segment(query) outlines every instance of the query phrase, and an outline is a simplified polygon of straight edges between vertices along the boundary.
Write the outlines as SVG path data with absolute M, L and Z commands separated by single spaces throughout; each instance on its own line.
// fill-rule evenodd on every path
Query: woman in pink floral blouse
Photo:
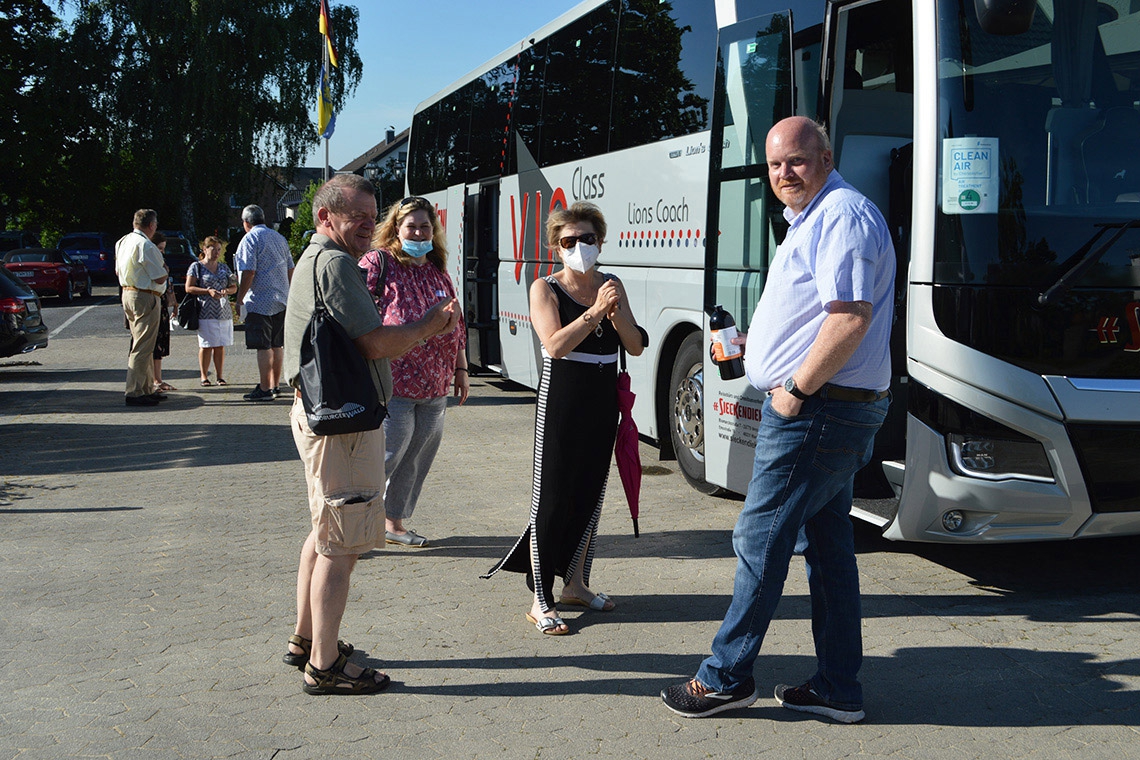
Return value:
M 393 393 L 384 425 L 386 448 L 386 543 L 417 547 L 427 546 L 428 540 L 403 524 L 413 513 L 425 478 L 442 440 L 444 415 L 449 391 L 464 404 L 469 393 L 469 375 L 466 357 L 466 330 L 462 318 L 453 333 L 432 337 L 391 362 Z M 391 206 L 373 238 L 374 248 L 359 261 L 385 324 L 402 324 L 420 319 L 436 302 L 456 297 L 454 286 L 446 270 L 447 255 L 444 233 L 432 204 L 425 199 L 412 197 Z

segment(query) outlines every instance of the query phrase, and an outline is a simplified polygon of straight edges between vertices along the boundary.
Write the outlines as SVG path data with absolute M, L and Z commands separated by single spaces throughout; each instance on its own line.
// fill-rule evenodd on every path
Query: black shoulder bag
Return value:
M 386 406 L 379 399 L 368 363 L 344 329 L 327 310 L 320 292 L 318 268 L 320 252 L 314 259 L 314 311 L 302 337 L 300 356 L 300 388 L 303 406 L 309 427 L 316 435 L 336 435 L 378 430 L 387 414 Z
M 193 331 L 197 330 L 199 326 L 200 313 L 198 296 L 194 294 L 185 293 L 178 305 L 178 310 L 177 319 L 180 326 L 185 329 Z

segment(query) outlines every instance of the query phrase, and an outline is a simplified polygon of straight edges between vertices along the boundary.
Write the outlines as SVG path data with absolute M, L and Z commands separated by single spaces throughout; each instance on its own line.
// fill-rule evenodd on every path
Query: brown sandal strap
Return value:
M 288 642 L 290 645 L 294 645 L 300 648 L 307 654 L 311 651 L 312 639 L 307 639 L 296 634 L 294 634 L 289 637 Z
M 389 679 L 386 675 L 379 683 L 375 678 L 377 671 L 372 668 L 364 668 L 357 677 L 349 677 L 343 671 L 349 659 L 342 653 L 331 667 L 324 670 L 317 669 L 309 662 L 305 668 L 305 673 L 314 679 L 316 688 L 333 693 L 348 693 L 372 692 L 384 687 Z
M 302 655 L 306 657 L 311 656 L 312 644 L 312 639 L 303 638 L 297 634 L 292 634 L 288 640 L 288 644 L 296 646 L 302 650 Z M 345 655 L 350 656 L 355 650 L 353 645 L 338 639 L 337 644 L 338 652 Z

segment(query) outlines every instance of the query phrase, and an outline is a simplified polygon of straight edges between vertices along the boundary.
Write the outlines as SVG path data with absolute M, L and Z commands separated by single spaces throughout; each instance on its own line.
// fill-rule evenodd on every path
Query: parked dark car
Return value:
M 24 230 L 7 230 L 0 233 L 0 253 L 19 248 L 36 247 L 40 245 L 40 235 Z
M 0 357 L 7 357 L 47 347 L 49 330 L 42 320 L 39 297 L 5 268 L 0 267 Z
M 83 297 L 92 295 L 92 281 L 86 266 L 81 262 L 72 258 L 61 249 L 25 248 L 10 251 L 3 256 L 4 267 L 40 296 L 51 295 L 60 297 L 63 302 L 70 303 L 76 295 Z
M 185 237 L 181 231 L 165 231 L 160 231 L 167 239 L 165 254 L 166 264 L 170 271 L 170 284 L 179 298 L 184 294 L 187 272 L 191 264 L 198 260 L 196 253 L 196 246 L 192 241 Z
M 76 232 L 63 235 L 57 246 L 67 252 L 72 258 L 83 262 L 94 279 L 105 282 L 116 280 L 115 267 L 115 245 L 117 238 L 108 234 L 96 232 Z

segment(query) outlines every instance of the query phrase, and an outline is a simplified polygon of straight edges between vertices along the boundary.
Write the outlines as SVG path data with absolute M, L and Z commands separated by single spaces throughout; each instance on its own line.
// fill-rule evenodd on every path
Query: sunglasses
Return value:
M 558 242 L 561 248 L 568 250 L 574 248 L 579 241 L 586 245 L 595 245 L 599 239 L 596 233 L 586 233 L 585 234 L 576 236 L 568 236 L 560 237 Z
M 399 203 L 401 208 L 405 206 L 413 205 L 426 208 L 430 208 L 431 204 L 428 200 L 422 197 L 414 196 L 403 198 L 403 200 Z

